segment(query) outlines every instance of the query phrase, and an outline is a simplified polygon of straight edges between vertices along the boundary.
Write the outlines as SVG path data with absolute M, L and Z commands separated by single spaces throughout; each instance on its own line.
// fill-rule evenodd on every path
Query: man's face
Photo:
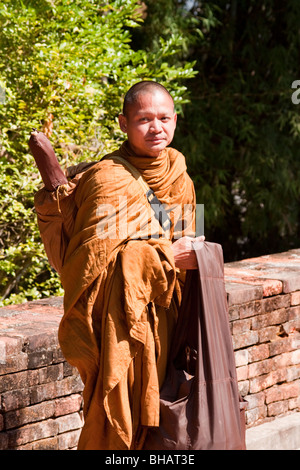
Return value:
M 122 115 L 119 116 L 119 122 L 121 130 L 127 134 L 128 140 L 133 151 L 140 156 L 158 156 L 161 151 L 170 144 L 173 138 L 176 125 L 177 116 L 174 112 L 174 107 L 173 100 L 167 94 L 160 90 L 156 90 L 151 92 L 144 92 L 140 93 L 135 103 L 131 105 L 126 116 Z

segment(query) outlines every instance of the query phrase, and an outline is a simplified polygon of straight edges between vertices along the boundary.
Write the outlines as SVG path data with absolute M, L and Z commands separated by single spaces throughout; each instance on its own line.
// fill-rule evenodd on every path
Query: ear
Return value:
M 119 122 L 120 130 L 121 128 L 122 132 L 126 133 L 127 131 L 127 122 L 126 117 L 122 114 L 120 114 L 118 118 Z
M 174 113 L 174 122 L 176 128 L 177 120 L 177 115 L 178 114 Z

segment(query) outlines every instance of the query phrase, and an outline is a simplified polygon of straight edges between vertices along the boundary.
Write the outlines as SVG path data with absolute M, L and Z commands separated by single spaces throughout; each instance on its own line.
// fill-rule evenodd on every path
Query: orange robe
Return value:
M 134 156 L 126 141 L 119 150 L 81 171 L 81 164 L 75 170 L 76 175 L 64 186 L 51 194 L 42 188 L 35 196 L 35 204 L 41 236 L 50 262 L 60 274 L 64 292 L 64 314 L 59 329 L 59 341 L 66 360 L 78 368 L 84 384 L 84 424 L 77 449 L 94 450 L 121 450 L 142 448 L 147 427 L 159 425 L 159 389 L 165 374 L 169 347 L 180 301 L 180 288 L 171 245 L 174 234 L 174 225 L 167 238 L 157 222 L 153 220 L 153 212 L 140 185 L 124 165 L 113 158 L 116 154 L 127 159 L 140 173 L 161 202 L 169 207 L 188 205 L 195 210 L 195 194 L 193 184 L 187 173 L 184 156 L 172 148 L 167 148 L 156 158 Z M 183 234 L 194 235 L 194 218 Z

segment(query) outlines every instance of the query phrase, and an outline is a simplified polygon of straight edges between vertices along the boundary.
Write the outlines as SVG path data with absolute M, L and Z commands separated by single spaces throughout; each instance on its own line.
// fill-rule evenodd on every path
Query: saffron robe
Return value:
M 77 367 L 84 384 L 84 424 L 77 449 L 86 450 L 121 450 L 142 448 L 147 426 L 159 426 L 159 389 L 164 379 L 169 349 L 181 297 L 181 291 L 171 245 L 174 234 L 174 224 L 167 238 L 156 220 L 143 189 L 125 166 L 113 157 L 120 155 L 137 169 L 161 202 L 169 207 L 192 207 L 192 215 L 182 234 L 194 236 L 195 193 L 193 184 L 187 173 L 185 159 L 181 153 L 171 148 L 164 149 L 158 157 L 141 157 L 134 155 L 126 141 L 119 149 L 95 164 L 81 164 L 68 170 L 69 184 L 60 187 L 54 192 L 48 192 L 43 188 L 34 196 L 40 232 L 50 264 L 59 272 L 64 290 L 64 314 L 59 327 L 59 342 L 66 360 Z

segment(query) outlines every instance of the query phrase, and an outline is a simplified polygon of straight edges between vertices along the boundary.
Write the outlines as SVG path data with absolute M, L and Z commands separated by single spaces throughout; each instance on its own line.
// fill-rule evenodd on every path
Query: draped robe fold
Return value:
M 174 235 L 174 224 L 167 238 L 156 220 L 142 188 L 124 165 L 113 158 L 118 155 L 126 159 L 137 169 L 161 202 L 169 207 L 183 207 L 188 205 L 193 215 L 182 234 L 194 235 L 195 192 L 193 184 L 186 171 L 185 157 L 175 149 L 167 148 L 157 157 L 138 157 L 131 152 L 127 141 L 119 149 L 100 161 L 81 170 L 81 165 L 68 171 L 69 176 L 75 174 L 68 184 L 60 187 L 56 192 L 50 193 L 43 188 L 35 196 L 35 204 L 41 236 L 50 262 L 60 274 L 64 292 L 64 315 L 59 326 L 59 340 L 62 351 L 67 361 L 78 368 L 84 384 L 84 424 L 77 449 L 110 450 L 142 449 L 147 427 L 159 425 L 159 390 L 165 374 L 170 343 L 176 321 L 181 292 L 171 246 Z

